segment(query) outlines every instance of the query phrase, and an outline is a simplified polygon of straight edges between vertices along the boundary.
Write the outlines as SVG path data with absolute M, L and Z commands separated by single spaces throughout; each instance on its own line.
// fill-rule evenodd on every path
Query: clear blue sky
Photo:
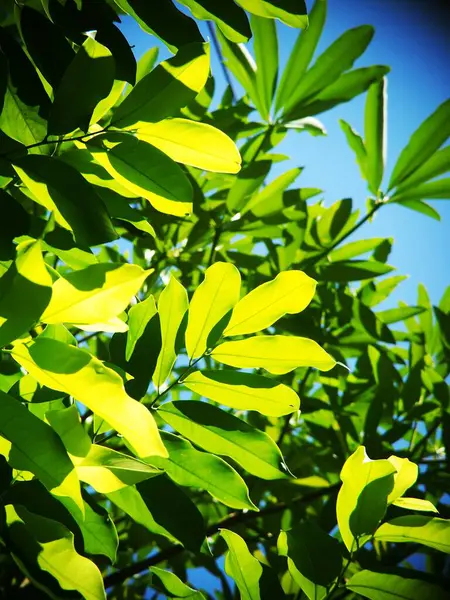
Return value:
M 432 0 L 329 0 L 328 18 L 318 51 L 322 51 L 348 28 L 367 23 L 375 26 L 376 33 L 372 44 L 356 65 L 386 64 L 392 67 L 388 79 L 388 147 L 387 170 L 388 176 L 396 158 L 414 130 L 439 104 L 450 96 L 450 38 L 448 34 L 450 11 L 443 1 Z M 398 289 L 394 299 L 415 303 L 417 283 L 425 283 L 433 302 L 437 303 L 449 282 L 447 265 L 450 254 L 450 202 L 438 200 L 435 204 L 443 219 L 438 222 L 405 208 L 394 205 L 382 208 L 373 224 L 368 224 L 358 237 L 393 237 L 396 242 L 389 262 L 398 269 L 398 273 L 411 276 Z M 352 197 L 356 206 L 363 208 L 367 194 L 352 153 L 347 147 L 338 123 L 338 118 L 344 118 L 362 134 L 363 128 L 364 96 L 319 116 L 326 127 L 329 136 L 314 138 L 305 133 L 292 132 L 278 149 L 292 157 L 292 164 L 284 163 L 286 169 L 298 164 L 306 167 L 299 181 L 300 186 L 322 187 L 327 206 L 344 197 Z M 122 28 L 131 43 L 138 58 L 151 46 L 159 45 L 161 59 L 169 56 L 167 49 L 155 39 L 145 33 L 130 19 L 124 18 Z M 280 65 L 284 64 L 298 32 L 280 24 Z M 220 94 L 225 85 L 219 63 L 213 51 L 212 71 L 216 79 L 216 95 Z M 201 28 L 206 38 L 208 33 L 202 22 Z

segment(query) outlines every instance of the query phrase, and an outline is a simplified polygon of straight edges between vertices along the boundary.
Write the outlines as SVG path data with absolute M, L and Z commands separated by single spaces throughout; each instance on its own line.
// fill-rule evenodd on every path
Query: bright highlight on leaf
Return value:
M 53 284 L 51 301 L 41 318 L 44 323 L 69 323 L 75 325 L 106 323 L 119 315 L 128 305 L 131 299 L 138 291 L 152 270 L 145 271 L 138 265 L 106 263 L 101 263 L 78 270 L 61 277 Z
M 297 313 L 302 311 L 308 306 L 312 299 L 316 288 L 316 281 L 300 271 L 286 271 L 277 275 L 275 279 L 261 285 L 250 292 L 234 307 L 231 318 L 224 332 L 224 336 L 232 336 L 257 332 L 268 327 L 284 315 Z
M 169 156 L 172 160 L 204 170 L 213 172 L 236 173 L 241 169 L 241 159 L 238 149 L 231 139 L 218 129 L 207 124 L 179 118 L 175 118 L 153 123 L 138 122 L 133 127 L 133 133 L 137 138 L 154 146 Z
M 238 301 L 241 281 L 240 274 L 236 267 L 230 263 L 217 262 L 206 270 L 204 280 L 196 290 L 191 300 L 188 315 L 188 320 L 185 339 L 188 356 L 192 360 L 202 356 L 209 346 L 208 337 L 215 326 L 228 314 Z
M 27 347 L 21 343 L 15 346 L 12 354 L 16 361 L 22 366 L 41 384 L 66 393 L 82 403 L 107 422 L 128 440 L 139 457 L 157 456 L 166 456 L 167 452 L 163 445 L 154 419 L 149 410 L 126 394 L 121 377 L 88 352 L 51 339 L 39 338 Z
M 217 361 L 237 368 L 263 368 L 274 374 L 282 374 L 287 373 L 299 367 L 313 367 L 325 371 L 332 369 L 337 362 L 314 341 L 306 338 L 290 336 L 272 335 L 274 336 L 257 336 L 237 341 L 225 342 L 211 352 L 211 356 Z
M 254 410 L 266 415 L 278 417 L 300 410 L 300 399 L 293 389 L 274 380 L 260 375 L 238 372 L 230 370 L 205 370 L 192 372 L 183 380 L 183 384 L 189 389 L 220 404 L 240 410 Z
M 233 578 L 240 592 L 242 600 L 261 600 L 259 582 L 263 572 L 262 566 L 258 560 L 251 554 L 244 540 L 236 533 L 226 529 L 220 529 L 220 533 L 229 548 L 225 560 L 225 570 L 228 575 Z

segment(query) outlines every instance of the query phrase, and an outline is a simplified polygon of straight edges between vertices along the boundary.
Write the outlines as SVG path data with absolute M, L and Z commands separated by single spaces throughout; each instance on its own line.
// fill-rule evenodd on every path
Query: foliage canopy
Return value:
M 388 182 L 385 176 L 387 66 L 353 67 L 375 34 L 369 24 L 347 31 L 319 56 L 314 55 L 326 20 L 327 1 L 317 0 L 308 18 L 302 0 L 159 1 L 157 10 L 148 0 L 34 0 L 4 5 L 0 30 L 0 387 L 0 588 L 3 598 L 83 598 L 90 600 L 154 597 L 203 599 L 212 594 L 191 584 L 192 569 L 202 567 L 217 579 L 215 598 L 231 600 L 368 598 L 372 600 L 446 598 L 450 547 L 449 478 L 450 427 L 448 378 L 450 370 L 450 287 L 435 307 L 421 285 L 414 306 L 379 307 L 403 279 L 388 263 L 392 238 L 347 239 L 392 202 L 437 219 L 440 214 L 426 200 L 450 197 L 450 100 L 442 104 L 419 126 L 398 158 Z M 299 186 L 300 167 L 279 171 L 287 157 L 273 150 L 288 135 L 327 135 L 317 115 L 366 92 L 363 136 L 342 120 L 341 126 L 369 192 L 365 213 L 346 198 L 325 206 L 322 189 Z M 175 54 L 159 64 L 157 48 L 151 47 L 138 63 L 118 24 L 126 14 Z M 210 47 L 200 32 L 206 20 L 229 84 L 218 100 L 210 70 Z M 299 36 L 283 70 L 278 61 L 278 36 L 284 26 L 299 28 Z M 244 44 L 253 36 L 252 54 Z M 423 569 L 413 557 L 425 556 Z

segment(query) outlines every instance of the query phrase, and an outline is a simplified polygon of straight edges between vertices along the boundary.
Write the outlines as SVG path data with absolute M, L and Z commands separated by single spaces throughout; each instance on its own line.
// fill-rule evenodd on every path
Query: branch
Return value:
M 216 533 L 223 527 L 231 527 L 237 524 L 245 523 L 264 516 L 279 513 L 295 504 L 309 503 L 335 491 L 339 488 L 340 484 L 336 483 L 325 488 L 321 488 L 310 493 L 293 499 L 289 502 L 279 502 L 268 506 L 258 512 L 253 511 L 249 512 L 235 512 L 231 513 L 219 521 L 211 525 L 206 531 L 206 535 L 210 536 Z M 151 556 L 108 575 L 104 579 L 104 584 L 106 589 L 122 583 L 127 579 L 145 571 L 150 567 L 173 557 L 183 552 L 185 548 L 178 544 L 169 547 Z

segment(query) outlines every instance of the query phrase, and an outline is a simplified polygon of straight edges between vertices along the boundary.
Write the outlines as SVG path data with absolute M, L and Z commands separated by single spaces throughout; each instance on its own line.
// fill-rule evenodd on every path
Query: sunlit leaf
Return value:
M 424 121 L 414 133 L 400 155 L 393 169 L 389 183 L 389 190 L 395 187 L 406 179 L 425 163 L 440 147 L 447 139 L 450 134 L 450 100 L 446 100 Z
M 151 295 L 146 299 L 131 307 L 128 313 L 128 330 L 125 355 L 125 358 L 128 363 L 132 354 L 138 341 L 142 336 L 149 321 L 157 312 L 156 304 L 153 296 Z
M 372 460 L 368 458 L 364 446 L 360 446 L 346 461 L 341 472 L 341 479 L 343 483 L 338 495 L 336 508 L 339 530 L 343 541 L 350 552 L 357 549 L 358 545 L 374 532 L 385 513 L 388 502 L 388 497 L 394 487 L 394 476 L 396 469 L 388 460 Z
M 236 173 L 240 170 L 241 160 L 239 152 L 233 141 L 226 135 L 218 129 L 207 124 L 179 118 L 167 119 L 154 123 L 139 122 L 134 125 L 132 131 L 136 137 L 154 146 L 169 156 L 172 160 L 208 171 L 228 173 Z
M 127 264 L 100 263 L 67 274 L 59 279 L 53 284 L 51 301 L 41 318 L 43 322 L 51 324 L 57 323 L 88 324 L 104 323 L 120 314 L 128 305 L 131 299 L 137 292 L 152 270 L 144 271 L 140 266 Z
M 31 329 L 41 316 L 50 301 L 52 280 L 42 256 L 41 243 L 38 241 L 30 244 L 26 243 L 18 248 L 17 258 L 2 278 L 2 289 L 0 295 L 0 347 L 7 345 Z
M 242 600 L 261 600 L 259 583 L 263 570 L 261 565 L 257 559 L 251 554 L 244 540 L 236 533 L 226 529 L 221 529 L 220 533 L 229 548 L 225 560 L 225 570 L 228 575 L 233 578 L 240 592 Z
M 241 281 L 239 272 L 233 264 L 229 263 L 217 262 L 206 270 L 204 280 L 196 289 L 189 305 L 188 320 L 185 338 L 188 356 L 192 360 L 202 356 L 208 347 L 208 338 L 215 326 L 228 314 L 238 301 Z
M 306 28 L 308 24 L 308 19 L 306 5 L 304 0 L 296 1 L 289 0 L 282 3 L 276 0 L 236 0 L 243 8 L 256 15 L 267 18 L 278 19 L 289 26 L 297 28 Z
M 191 390 L 220 404 L 241 410 L 254 410 L 270 416 L 280 416 L 294 412 L 299 409 L 300 401 L 295 391 L 290 388 L 272 379 L 258 375 L 227 370 L 213 371 L 204 370 L 193 372 L 183 379 L 183 384 Z
M 170 478 L 180 485 L 207 490 L 215 498 L 228 506 L 239 509 L 258 510 L 252 502 L 245 482 L 237 472 L 224 460 L 214 455 L 197 450 L 187 441 L 173 434 L 162 432 L 164 443 L 170 456 L 166 459 L 162 459 L 154 457 L 148 459 L 149 463 L 166 471 Z
M 139 457 L 155 455 L 166 456 L 167 453 L 162 443 L 153 417 L 149 410 L 126 394 L 121 377 L 114 371 L 106 366 L 99 360 L 85 351 L 50 339 L 40 338 L 28 346 L 21 344 L 14 346 L 13 355 L 15 360 L 29 372 L 41 384 L 66 393 L 74 397 L 107 422 L 127 439 Z
M 232 336 L 257 332 L 270 326 L 285 314 L 293 314 L 303 311 L 310 303 L 314 295 L 316 287 L 316 282 L 301 271 L 292 271 L 281 272 L 271 281 L 263 284 L 251 291 L 237 303 L 233 310 L 231 318 L 224 332 L 224 336 Z
M 171 275 L 169 283 L 162 292 L 158 300 L 158 310 L 160 318 L 161 328 L 161 349 L 153 377 L 156 389 L 159 390 L 161 386 L 169 376 L 172 370 L 176 357 L 176 341 L 179 330 L 189 305 L 187 293 L 184 287 Z
M 209 46 L 205 44 L 192 44 L 182 48 L 174 57 L 161 63 L 152 71 L 139 80 L 131 92 L 119 106 L 113 116 L 113 123 L 115 127 L 123 128 L 134 124 L 140 121 L 150 122 L 157 122 L 168 116 L 175 116 L 178 110 L 189 103 L 205 85 L 209 72 Z
M 438 511 L 434 505 L 430 501 L 423 499 L 415 498 L 401 497 L 393 502 L 394 505 L 404 509 L 425 512 L 433 512 L 437 513 Z
M 266 434 L 248 424 L 244 421 L 221 409 L 203 402 L 193 401 L 165 403 L 157 412 L 165 421 L 186 438 L 198 446 L 211 453 L 230 457 L 250 473 L 264 479 L 278 479 L 286 477 L 286 469 L 281 453 L 273 440 Z
M 374 534 L 374 539 L 385 542 L 387 541 L 396 543 L 407 542 L 419 543 L 445 553 L 450 554 L 450 521 L 436 517 L 413 515 L 398 517 L 381 525 Z
M 423 580 L 408 578 L 397 575 L 362 570 L 353 575 L 350 580 L 346 585 L 348 589 L 371 600 L 422 600 L 425 598 L 432 598 L 438 600 L 445 600 L 447 596 L 446 592 L 438 586 Z
M 182 598 L 189 598 L 189 600 L 201 600 L 205 597 L 200 593 L 181 581 L 174 573 L 157 567 L 150 567 L 150 571 L 160 582 L 162 591 L 169 595 L 167 597 Z M 154 580 L 152 577 L 152 584 Z
M 387 498 L 389 504 L 400 498 L 405 492 L 408 489 L 416 482 L 418 475 L 418 466 L 406 458 L 402 458 L 395 456 L 390 456 L 388 460 L 394 467 L 396 471 L 394 474 L 394 485 Z
M 385 112 L 387 79 L 383 79 L 371 85 L 367 93 L 365 112 L 365 121 L 364 130 L 365 146 L 367 155 L 366 166 L 366 172 L 369 185 L 373 194 L 377 195 L 383 176 L 386 157 L 386 117 Z
M 261 115 L 265 121 L 270 121 L 272 103 L 278 74 L 278 46 L 276 26 L 274 21 L 269 19 L 251 15 L 251 23 L 254 41 L 253 45 L 257 67 L 255 77 L 256 90 L 259 96 L 264 111 Z
M 306 338 L 280 335 L 266 336 L 261 335 L 237 341 L 225 342 L 211 352 L 211 356 L 219 362 L 238 368 L 263 368 L 274 374 L 282 374 L 287 373 L 299 367 L 310 366 L 326 371 L 332 369 L 337 362 L 314 341 Z

